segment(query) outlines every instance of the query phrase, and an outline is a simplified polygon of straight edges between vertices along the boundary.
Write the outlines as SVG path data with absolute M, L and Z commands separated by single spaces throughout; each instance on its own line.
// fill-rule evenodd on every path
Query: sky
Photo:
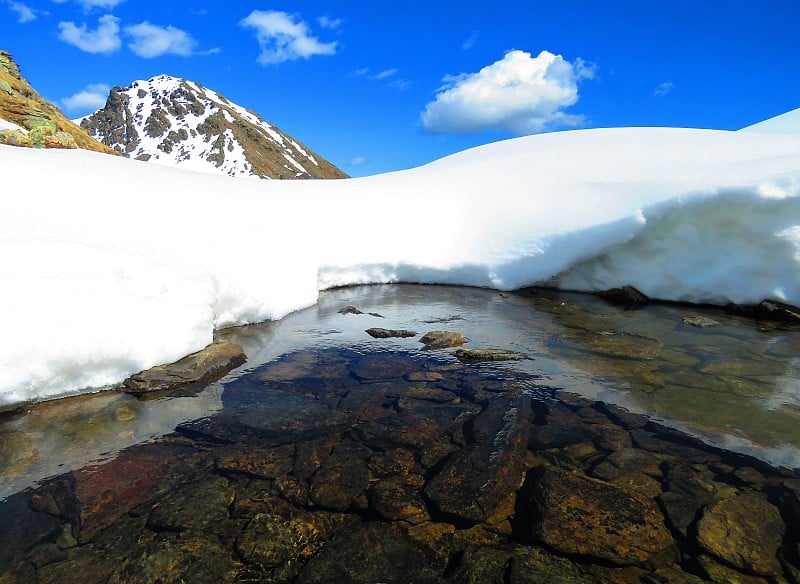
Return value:
M 34 88 L 74 118 L 102 108 L 109 89 L 164 73 L 193 80 L 254 111 L 354 177 L 415 167 L 470 147 L 522 135 L 553 131 L 616 126 L 672 126 L 734 130 L 800 107 L 800 0 L 642 0 L 486 1 L 296 0 L 157 2 L 138 0 L 0 0 L 0 49 L 9 50 Z

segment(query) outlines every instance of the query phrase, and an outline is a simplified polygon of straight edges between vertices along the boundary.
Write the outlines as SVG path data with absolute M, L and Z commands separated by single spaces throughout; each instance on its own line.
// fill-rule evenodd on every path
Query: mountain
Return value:
M 73 123 L 54 105 L 41 97 L 21 74 L 19 66 L 8 51 L 0 51 L 0 144 L 34 147 L 78 148 L 113 154 L 117 152 L 93 139 L 86 131 Z
M 269 178 L 345 178 L 346 174 L 296 140 L 270 124 L 254 113 L 230 101 L 221 95 L 195 82 L 166 75 L 161 75 L 145 81 L 139 80 L 124 88 L 116 87 L 111 90 L 105 107 L 79 120 L 82 127 L 104 144 L 131 158 L 221 175 Z

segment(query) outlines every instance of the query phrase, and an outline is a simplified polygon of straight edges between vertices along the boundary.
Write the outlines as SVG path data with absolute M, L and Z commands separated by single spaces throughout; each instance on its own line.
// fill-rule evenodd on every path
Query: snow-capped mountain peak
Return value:
M 105 107 L 79 121 L 97 140 L 132 158 L 204 172 L 234 176 L 265 178 L 343 178 L 345 174 L 294 139 L 252 112 L 230 101 L 223 96 L 195 82 L 166 75 L 160 75 L 147 80 L 139 80 L 124 88 L 116 87 L 111 91 Z

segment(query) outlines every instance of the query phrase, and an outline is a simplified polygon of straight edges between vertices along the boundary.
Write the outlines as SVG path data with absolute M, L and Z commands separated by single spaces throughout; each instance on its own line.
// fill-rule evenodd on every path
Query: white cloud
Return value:
M 659 85 L 653 93 L 653 97 L 661 97 L 666 95 L 671 92 L 674 88 L 674 82 L 664 82 Z
M 152 58 L 167 54 L 187 57 L 193 55 L 196 42 L 187 32 L 172 26 L 162 27 L 145 21 L 139 24 L 126 27 L 124 33 L 133 39 L 127 46 L 137 55 L 144 58 Z
M 324 16 L 317 18 L 318 24 L 322 27 L 331 30 L 335 30 L 341 27 L 343 23 L 342 19 L 333 19 L 326 16 Z
M 383 80 L 388 78 L 394 75 L 398 72 L 398 68 L 391 68 L 382 71 L 374 75 L 369 77 L 370 80 Z
M 435 100 L 427 104 L 420 118 L 425 129 L 434 133 L 473 133 L 488 130 L 503 130 L 519 135 L 532 134 L 558 127 L 574 127 L 585 123 L 584 116 L 564 113 L 563 109 L 575 104 L 578 100 L 578 80 L 594 78 L 596 65 L 577 59 L 573 64 L 545 50 L 534 58 L 530 53 L 512 49 L 500 60 L 474 73 L 444 77 L 445 85 L 437 91 Z
M 30 7 L 20 2 L 10 1 L 8 3 L 9 9 L 17 14 L 18 23 L 26 23 L 35 20 L 37 16 L 36 12 Z
M 478 32 L 472 32 L 470 36 L 467 39 L 463 41 L 461 46 L 462 50 L 468 50 L 475 46 L 478 36 Z
M 350 163 L 351 166 L 359 166 L 364 165 L 367 161 L 366 157 L 360 155 L 353 158 Z
M 101 84 L 92 84 L 87 86 L 82 90 L 72 95 L 61 100 L 62 106 L 68 111 L 94 111 L 103 107 L 107 100 L 110 89 L 109 85 Z
M 72 22 L 59 22 L 59 39 L 69 44 L 73 45 L 86 52 L 93 53 L 110 53 L 119 49 L 121 45 L 119 34 L 119 19 L 108 13 L 98 19 L 98 27 L 94 30 L 88 30 L 85 22 L 79 26 Z
M 257 61 L 262 64 L 277 64 L 291 60 L 306 59 L 316 55 L 332 55 L 336 53 L 337 42 L 323 43 L 311 35 L 308 25 L 303 21 L 295 19 L 296 17 L 281 11 L 265 11 L 255 10 L 239 23 L 243 27 L 255 29 L 257 38 L 261 51 Z
M 87 11 L 88 11 L 94 8 L 111 9 L 125 0 L 75 0 L 75 2 L 83 7 Z M 69 0 L 51 0 L 56 3 L 63 4 Z

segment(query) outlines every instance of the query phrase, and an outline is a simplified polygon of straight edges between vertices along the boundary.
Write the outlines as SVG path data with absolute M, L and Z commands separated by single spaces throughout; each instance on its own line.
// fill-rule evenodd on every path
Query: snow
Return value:
M 800 108 L 796 109 L 744 128 L 740 131 L 750 132 L 795 134 L 800 135 Z
M 508 289 L 544 282 L 587 291 L 631 283 L 653 299 L 748 303 L 770 298 L 800 305 L 800 140 L 791 135 L 660 128 L 620 128 L 561 132 L 514 139 L 469 150 L 419 168 L 365 178 L 333 181 L 243 181 L 76 150 L 43 150 L 0 147 L 0 172 L 6 179 L 0 199 L 0 280 L 3 332 L 0 343 L 0 406 L 103 388 L 152 365 L 173 361 L 210 343 L 215 328 L 277 318 L 315 303 L 319 289 L 351 284 L 397 282 L 446 283 Z M 38 176 L 33 188 L 27 177 Z

